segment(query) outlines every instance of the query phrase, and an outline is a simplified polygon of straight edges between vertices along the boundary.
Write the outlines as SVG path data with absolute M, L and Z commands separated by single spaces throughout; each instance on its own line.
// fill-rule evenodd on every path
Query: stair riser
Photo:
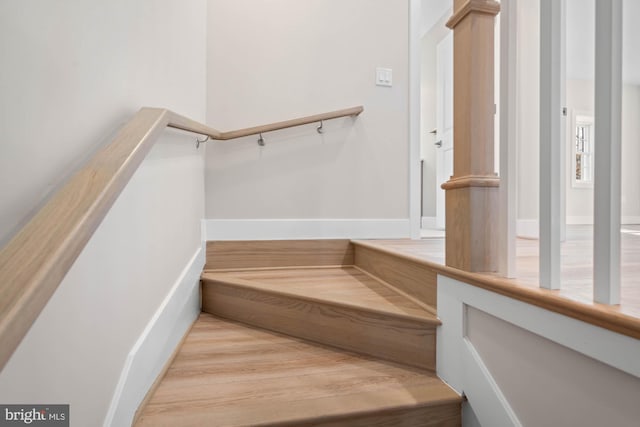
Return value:
M 213 241 L 207 242 L 207 262 L 204 270 L 216 269 L 269 268 L 278 267 L 307 266 L 352 265 L 354 261 L 354 249 L 349 240 L 284 240 L 282 241 Z
M 209 313 L 248 324 L 329 345 L 424 369 L 435 370 L 435 325 L 390 314 L 373 313 L 361 309 L 305 300 L 297 297 L 246 288 L 211 280 L 203 282 L 202 295 L 202 310 Z
M 426 305 L 435 308 L 437 307 L 437 273 L 428 267 L 420 263 L 407 259 L 385 253 L 356 243 L 355 246 L 355 265 L 365 271 L 381 279 L 387 283 L 409 295 Z

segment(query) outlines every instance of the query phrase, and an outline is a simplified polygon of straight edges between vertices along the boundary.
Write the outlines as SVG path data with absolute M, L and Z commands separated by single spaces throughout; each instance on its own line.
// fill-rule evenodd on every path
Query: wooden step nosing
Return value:
M 297 299 L 309 303 L 335 307 L 342 309 L 388 317 L 420 323 L 430 327 L 436 327 L 441 325 L 441 321 L 434 317 L 423 317 L 402 313 L 390 312 L 369 307 L 364 307 L 336 301 L 330 301 L 310 296 L 294 294 L 284 291 L 263 288 L 259 286 L 261 282 L 255 281 L 244 280 L 246 279 L 223 277 L 225 278 L 213 278 L 208 275 L 203 274 L 201 278 L 202 281 L 209 284 L 219 284 L 238 287 L 244 289 L 259 292 L 273 296 L 287 298 Z
M 313 266 L 315 265 L 299 266 L 294 265 L 288 266 L 264 267 L 246 267 L 236 268 L 214 269 L 204 269 L 202 274 L 213 273 L 222 273 L 245 272 L 274 271 L 279 271 L 295 269 L 298 270 L 325 269 L 329 270 L 332 269 L 351 268 L 355 268 L 355 265 L 336 264 L 334 265 L 323 265 Z
M 313 425 L 322 425 L 325 423 L 334 423 L 343 420 L 356 419 L 368 416 L 372 416 L 397 415 L 399 417 L 412 411 L 418 411 L 422 409 L 426 409 L 453 405 L 458 406 L 462 404 L 462 398 L 444 398 L 440 400 L 436 400 L 418 403 L 408 403 L 377 407 L 372 409 L 365 409 L 348 412 L 308 417 L 298 417 L 274 422 L 270 421 L 264 423 L 254 424 L 255 427 L 265 427 L 277 425 L 279 427 L 289 427 Z M 359 396 L 357 394 L 347 396 Z

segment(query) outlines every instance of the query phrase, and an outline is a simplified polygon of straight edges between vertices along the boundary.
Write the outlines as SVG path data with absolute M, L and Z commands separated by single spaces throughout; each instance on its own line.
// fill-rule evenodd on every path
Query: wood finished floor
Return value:
M 219 272 L 204 271 L 203 277 L 236 278 L 259 283 L 262 288 L 285 292 L 298 296 L 319 296 L 324 300 L 342 304 L 400 314 L 406 314 L 423 318 L 434 318 L 433 314 L 417 303 L 354 267 L 334 267 L 330 268 L 301 268 L 271 269 L 247 271 Z
M 568 226 L 567 239 L 562 245 L 562 264 L 561 268 L 562 288 L 557 291 L 542 291 L 553 293 L 567 299 L 589 305 L 597 306 L 601 309 L 634 317 L 640 318 L 640 225 L 622 226 L 621 241 L 622 245 L 621 305 L 609 306 L 592 303 L 593 283 L 592 274 L 593 234 L 591 226 Z M 430 262 L 444 265 L 445 242 L 443 238 L 424 238 L 420 240 L 377 240 L 368 242 L 403 253 L 418 257 Z M 516 278 L 509 281 L 516 286 L 539 288 L 538 268 L 539 264 L 538 251 L 539 247 L 537 239 L 517 239 Z
M 313 425 L 301 420 L 316 417 L 316 421 L 326 421 L 339 415 L 360 413 L 370 410 L 380 411 L 411 407 L 427 407 L 450 404 L 450 416 L 458 419 L 460 397 L 435 376 L 424 371 L 312 344 L 290 337 L 249 327 L 203 313 L 195 324 L 165 376 L 141 414 L 136 426 L 217 426 L 266 425 L 272 423 L 292 423 L 286 425 Z M 437 425 L 460 425 L 455 422 Z

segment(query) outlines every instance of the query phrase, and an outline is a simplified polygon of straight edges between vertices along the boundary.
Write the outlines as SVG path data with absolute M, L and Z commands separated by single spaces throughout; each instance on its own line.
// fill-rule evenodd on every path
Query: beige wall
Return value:
M 184 135 L 168 134 L 161 137 L 138 169 L 63 280 L 0 374 L 0 402 L 23 404 L 39 402 L 56 402 L 70 404 L 72 426 L 102 426 L 113 398 L 118 396 L 117 384 L 131 355 L 138 356 L 135 346 L 149 324 L 156 320 L 154 316 L 176 284 L 196 251 L 201 247 L 200 219 L 203 213 L 203 156 L 192 143 L 192 138 Z M 135 378 L 149 376 L 152 381 L 139 387 L 138 393 L 125 391 L 127 397 L 136 396 L 137 402 L 125 402 L 136 408 L 166 360 L 173 348 L 166 353 L 165 340 L 176 346 L 186 329 L 174 331 L 179 325 L 172 324 L 161 333 L 162 338 L 134 372 L 123 372 Z M 188 286 L 197 291 L 199 274 Z
M 544 338 L 501 320 L 475 308 L 467 307 L 467 335 L 523 426 L 574 426 L 589 427 L 637 425 L 640 415 L 638 400 L 640 393 L 640 379 L 632 376 Z
M 372 0 L 308 0 L 238 1 L 208 0 L 207 122 L 222 131 L 288 119 L 362 104 L 366 110 L 357 120 L 341 119 L 324 123 L 325 133 L 321 136 L 316 133 L 314 125 L 265 134 L 266 147 L 259 149 L 254 137 L 228 142 L 210 143 L 207 148 L 206 190 L 207 196 L 206 217 L 212 219 L 235 219 L 338 218 L 353 219 L 374 218 L 387 219 L 408 218 L 408 1 Z M 393 68 L 393 87 L 377 87 L 374 81 L 376 67 Z
M 206 1 L 150 0 L 72 0 L 57 2 L 46 0 L 0 0 L 0 52 L 2 59 L 0 80 L 0 246 L 56 187 L 111 137 L 136 110 L 145 105 L 166 107 L 199 120 L 204 120 L 205 100 Z M 202 150 L 196 151 L 193 137 L 167 130 L 141 165 L 0 374 L 0 401 L 6 403 L 70 403 L 72 426 L 102 426 L 130 352 L 201 244 L 200 220 L 204 212 L 203 163 Z M 159 359 L 172 334 L 181 336 L 180 331 L 164 330 L 161 342 L 143 362 L 145 369 L 164 365 Z M 144 369 L 133 372 L 132 376 L 148 374 Z
M 3 134 L 0 149 L 0 245 L 19 229 L 50 194 L 118 129 L 128 117 L 144 105 L 168 107 L 196 119 L 204 120 L 205 98 L 205 0 L 189 1 L 189 7 L 176 0 L 103 1 L 97 0 L 71 0 L 60 2 L 7 0 L 0 2 L 0 49 L 2 61 L 0 76 L 0 128 Z

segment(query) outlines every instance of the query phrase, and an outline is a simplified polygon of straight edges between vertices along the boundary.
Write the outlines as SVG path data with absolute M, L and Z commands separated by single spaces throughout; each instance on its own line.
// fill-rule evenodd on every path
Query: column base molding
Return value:
M 494 178 L 491 185 L 467 186 L 455 186 L 446 190 L 446 242 L 445 261 L 447 266 L 471 272 L 494 272 L 498 270 L 498 249 L 499 189 L 499 178 Z

